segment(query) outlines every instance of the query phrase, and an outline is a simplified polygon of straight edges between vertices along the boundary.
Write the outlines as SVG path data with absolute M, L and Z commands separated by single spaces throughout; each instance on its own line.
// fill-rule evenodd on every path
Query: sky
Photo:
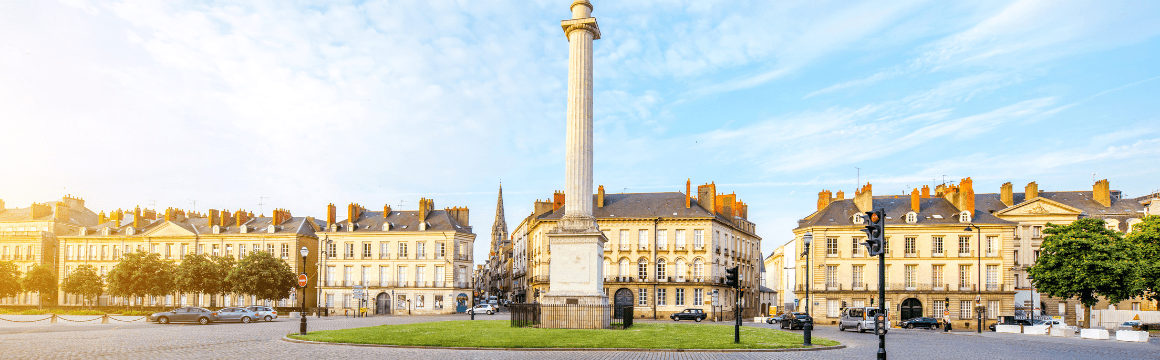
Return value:
M 533 203 L 563 189 L 568 46 L 558 21 L 569 18 L 571 0 L 293 2 L 287 1 L 3 1 L 0 7 L 0 152 L 0 197 L 10 209 L 74 194 L 96 211 L 123 208 L 244 209 L 267 214 L 277 206 L 297 216 L 324 217 L 326 203 L 416 209 L 420 197 L 433 198 L 436 207 L 469 206 L 478 262 L 484 261 L 501 181 L 509 231 L 531 212 Z M 1160 3 L 1144 1 L 738 1 L 593 1 L 602 36 L 594 45 L 594 183 L 611 192 L 682 192 L 687 178 L 695 185 L 711 182 L 747 203 L 765 254 L 790 240 L 797 221 L 816 210 L 817 193 L 824 189 L 852 194 L 859 183 L 873 183 L 875 195 L 906 193 L 911 188 L 971 177 L 977 193 L 998 192 L 1000 184 L 1011 181 L 1018 189 L 1033 180 L 1045 191 L 1090 190 L 1094 179 L 1105 179 L 1131 198 L 1160 190 Z

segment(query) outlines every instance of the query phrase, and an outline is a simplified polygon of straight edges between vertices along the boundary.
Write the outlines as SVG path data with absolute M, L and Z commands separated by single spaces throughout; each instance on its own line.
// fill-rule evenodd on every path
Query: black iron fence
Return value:
M 611 305 L 548 304 L 530 303 L 517 304 L 513 303 L 508 306 L 511 313 L 511 327 L 534 327 L 580 329 L 607 329 L 616 328 L 627 329 L 633 325 L 633 306 L 623 306 L 616 308 Z M 619 321 L 613 323 L 614 319 Z

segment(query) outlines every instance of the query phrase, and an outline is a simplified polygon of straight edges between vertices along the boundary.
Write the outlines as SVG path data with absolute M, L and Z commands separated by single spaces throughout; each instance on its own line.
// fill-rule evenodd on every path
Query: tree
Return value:
M 103 293 L 104 282 L 98 274 L 96 267 L 86 264 L 77 267 L 64 281 L 62 285 L 62 289 L 65 293 L 81 295 L 83 299 L 89 299 L 94 300 Z
M 261 300 L 269 300 L 274 301 L 286 298 L 289 291 L 297 285 L 296 274 L 285 261 L 276 258 L 267 252 L 253 252 L 242 260 L 238 265 L 228 276 L 226 282 L 232 285 L 232 292 L 247 295 L 252 295 Z
M 25 291 L 36 292 L 39 300 L 38 307 L 42 307 L 45 299 L 54 299 L 58 285 L 56 274 L 52 266 L 41 264 L 33 267 L 25 276 L 21 281 L 22 286 Z
M 227 278 L 237 265 L 235 258 L 228 256 L 213 256 L 209 259 L 215 264 L 213 275 L 214 278 L 219 280 L 218 285 L 206 293 L 216 295 L 211 298 L 211 306 L 216 306 L 217 297 L 232 292 L 232 285 L 227 282 Z
M 108 286 L 108 291 L 111 295 L 132 298 L 147 296 L 163 296 L 172 294 L 175 288 L 175 283 L 174 279 L 175 267 L 172 261 L 163 261 L 158 253 L 134 252 L 125 254 L 120 262 L 107 274 Z
M 1160 223 L 1160 216 L 1153 215 L 1144 217 L 1142 222 L 1135 224 L 1126 237 L 1133 244 L 1137 245 L 1139 250 L 1139 256 L 1137 265 L 1140 294 L 1156 301 L 1160 301 L 1160 259 Z
M 175 280 L 176 290 L 184 293 L 205 294 L 214 294 L 221 293 L 223 284 L 224 276 L 221 276 L 218 267 L 218 263 L 205 254 L 195 254 L 193 255 L 187 255 L 183 260 L 181 264 L 176 267 Z M 200 304 L 199 296 L 194 302 Z
M 6 298 L 16 296 L 22 292 L 22 288 L 20 282 L 20 273 L 19 268 L 13 261 L 0 261 L 0 298 Z
M 1034 283 L 1038 290 L 1057 298 L 1078 298 L 1085 307 L 1087 315 L 1102 296 L 1115 303 L 1131 297 L 1137 293 L 1138 285 L 1136 267 L 1137 252 L 1134 246 L 1117 232 L 1107 228 L 1102 219 L 1085 218 L 1063 226 L 1047 223 L 1046 236 L 1041 246 L 1041 254 L 1035 265 L 1028 270 L 1029 276 L 1034 277 Z

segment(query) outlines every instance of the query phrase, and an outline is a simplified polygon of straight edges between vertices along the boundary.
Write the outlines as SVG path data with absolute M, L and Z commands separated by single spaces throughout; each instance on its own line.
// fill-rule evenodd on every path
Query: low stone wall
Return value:
M 1122 330 L 1116 332 L 1116 341 L 1139 342 L 1148 342 L 1149 337 L 1148 332 L 1144 331 L 1134 331 Z
M 1080 337 L 1082 338 L 1089 339 L 1106 340 L 1110 338 L 1110 335 L 1108 331 L 1103 329 L 1082 329 L 1080 332 Z
M 1022 333 L 1022 326 L 1018 325 L 996 325 L 996 333 Z
M 1048 330 L 1049 326 L 1045 325 L 1040 325 L 1036 326 L 1023 326 L 1023 333 L 1027 335 L 1048 335 Z

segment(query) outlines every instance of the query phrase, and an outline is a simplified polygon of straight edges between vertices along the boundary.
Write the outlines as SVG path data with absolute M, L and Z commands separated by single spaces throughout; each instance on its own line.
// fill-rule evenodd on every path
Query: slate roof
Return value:
M 385 219 L 382 211 L 365 211 L 355 222 L 356 227 L 355 232 L 368 231 L 382 231 L 384 222 L 388 222 L 392 225 L 389 231 L 419 231 L 419 210 L 412 211 L 391 211 Z M 472 227 L 459 224 L 446 210 L 433 210 L 428 213 L 426 221 L 428 226 L 426 231 L 453 231 L 467 233 L 471 233 Z M 339 231 L 348 231 L 346 228 L 347 220 L 338 221 Z M 321 225 L 325 228 L 325 222 Z
M 315 232 L 307 222 L 308 217 L 292 217 L 275 227 L 275 234 L 295 233 L 301 235 L 314 236 Z M 212 234 L 212 226 L 208 225 L 207 217 L 190 217 L 179 221 L 169 222 L 195 234 Z M 127 229 L 133 225 L 133 214 L 125 214 L 125 218 L 117 228 L 114 220 L 89 228 L 98 236 L 102 228 L 110 228 L 110 235 L 126 235 Z M 274 219 L 270 217 L 257 217 L 251 219 L 244 224 L 248 226 L 248 233 L 267 233 L 267 229 Z M 142 219 L 143 226 L 135 231 L 133 236 L 140 236 L 149 231 L 160 227 L 166 223 L 163 217 L 155 220 Z M 231 226 L 224 226 L 220 228 L 219 234 L 241 234 L 240 228 L 231 224 Z M 315 219 L 314 222 L 320 227 L 325 227 L 325 222 Z
M 685 194 L 680 192 L 659 192 L 657 193 L 606 193 L 604 197 L 605 203 L 603 207 L 596 207 L 597 195 L 592 195 L 593 215 L 598 219 L 609 219 L 626 218 L 631 219 L 654 218 L 715 218 L 728 225 L 740 231 L 750 232 L 736 227 L 730 219 L 715 214 L 699 205 L 695 198 L 690 199 L 691 207 L 685 208 Z M 560 209 L 541 215 L 538 219 L 557 220 L 563 216 L 564 210 L 562 206 Z M 757 237 L 756 233 L 749 235 Z
M 1144 207 L 1139 199 L 1112 199 L 1112 207 L 1106 207 L 1092 199 L 1092 191 L 1070 191 L 1052 192 L 1040 191 L 1040 197 L 1079 209 L 1083 212 L 1080 217 L 1091 217 L 1120 220 L 1121 231 L 1126 231 L 1125 219 L 1143 216 Z M 860 212 L 854 204 L 853 199 L 836 200 L 825 208 L 799 221 L 798 229 L 813 226 L 857 226 L 851 220 L 853 215 Z M 920 209 L 918 222 L 913 225 L 929 225 L 960 224 L 957 216 L 959 212 L 947 199 L 933 196 L 920 200 Z M 974 215 L 971 222 L 977 224 L 1014 225 L 1016 223 L 995 217 L 993 213 L 1008 208 L 1001 201 L 1001 195 L 997 193 L 976 194 Z M 910 210 L 910 195 L 888 196 L 873 196 L 873 208 L 884 208 L 887 216 L 886 225 L 906 225 L 905 216 Z M 1026 198 L 1026 193 L 1013 193 L 1013 207 L 1023 204 Z M 932 215 L 941 215 L 941 220 Z
M 48 211 L 46 215 L 36 218 L 31 218 L 32 210 L 30 206 L 23 208 L 14 208 L 0 209 L 0 222 L 50 221 L 53 219 L 54 215 L 52 211 Z M 66 207 L 69 214 L 69 220 L 64 222 L 70 224 L 78 226 L 90 226 L 95 225 L 98 219 L 98 215 L 87 208 L 76 209 L 71 207 Z M 60 201 L 51 201 L 43 203 L 51 209 L 55 209 L 55 204 Z

